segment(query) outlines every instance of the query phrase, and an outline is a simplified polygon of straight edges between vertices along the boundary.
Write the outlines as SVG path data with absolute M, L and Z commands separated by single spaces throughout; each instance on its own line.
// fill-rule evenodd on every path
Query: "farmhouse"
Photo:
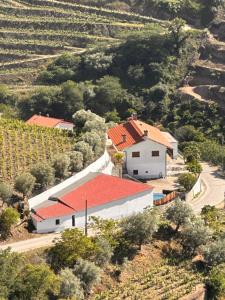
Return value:
M 173 158 L 177 158 L 177 151 L 178 144 L 176 140 L 169 134 L 162 132 L 157 128 L 136 119 L 136 116 L 132 116 L 127 122 L 116 126 L 108 130 L 108 137 L 117 151 L 123 151 L 124 155 L 124 164 L 125 172 L 134 177 L 142 179 L 157 178 L 166 177 L 167 173 L 167 155 L 169 155 Z
M 57 231 L 61 231 L 67 228 L 78 227 L 85 227 L 85 216 L 87 213 L 87 217 L 94 216 L 98 216 L 102 218 L 111 218 L 115 219 L 132 214 L 132 213 L 141 211 L 145 208 L 153 205 L 153 187 L 146 184 L 136 182 L 100 173 L 89 173 L 89 174 L 70 186 L 53 195 L 31 210 L 32 220 L 37 232 L 41 233 Z
M 56 128 L 61 129 L 70 130 L 72 131 L 74 127 L 74 124 L 70 122 L 68 122 L 62 119 L 52 118 L 48 116 L 37 115 L 33 115 L 30 119 L 25 122 L 30 125 L 44 126 L 42 127 Z

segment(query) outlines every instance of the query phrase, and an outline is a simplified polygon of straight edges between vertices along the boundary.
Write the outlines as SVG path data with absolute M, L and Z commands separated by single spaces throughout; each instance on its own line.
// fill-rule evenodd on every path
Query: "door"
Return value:
M 75 227 L 75 215 L 73 215 L 72 218 L 72 226 Z

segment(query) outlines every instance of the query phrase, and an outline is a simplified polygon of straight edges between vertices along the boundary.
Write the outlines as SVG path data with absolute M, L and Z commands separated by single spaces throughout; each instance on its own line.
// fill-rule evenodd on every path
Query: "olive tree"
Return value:
M 183 226 L 192 220 L 194 216 L 194 213 L 191 207 L 186 203 L 178 199 L 179 200 L 175 200 L 174 204 L 167 209 L 165 213 L 165 215 L 166 219 L 173 223 L 176 226 L 175 231 L 176 232 L 179 230 L 180 226 Z
M 181 174 L 178 178 L 178 182 L 180 186 L 181 185 L 185 190 L 186 191 L 190 191 L 196 182 L 196 176 L 191 173 L 185 173 Z
M 209 277 L 207 283 L 209 292 L 209 296 L 211 296 L 210 300 L 211 299 L 223 299 L 223 297 L 225 293 L 225 264 L 223 264 L 213 267 L 209 275 Z
M 95 239 L 95 247 L 96 245 L 95 253 L 95 261 L 97 265 L 101 267 L 102 266 L 106 265 L 110 260 L 113 254 L 113 251 L 111 246 L 108 240 L 100 236 Z
M 183 251 L 187 256 L 191 256 L 195 254 L 198 247 L 205 245 L 209 242 L 212 236 L 212 231 L 206 226 L 205 226 L 204 222 L 200 217 L 196 217 L 193 221 L 185 225 L 181 234 L 181 243 L 183 247 Z
M 57 154 L 53 159 L 53 161 L 52 166 L 55 171 L 55 176 L 60 179 L 62 179 L 68 176 L 69 172 L 70 160 L 69 156 L 64 154 Z
M 81 259 L 78 259 L 74 267 L 73 271 L 74 275 L 78 277 L 80 279 L 81 283 L 82 286 L 85 292 L 85 293 L 89 293 L 94 284 L 98 283 L 100 279 L 100 269 L 93 263 L 86 260 L 79 258 Z
M 84 141 L 92 147 L 92 151 L 94 152 L 95 156 L 98 156 L 104 148 L 104 144 L 102 143 L 100 135 L 95 131 L 89 131 L 91 132 L 87 132 L 82 135 L 80 140 Z
M 131 242 L 129 243 L 137 245 L 141 248 L 142 245 L 150 241 L 152 237 L 153 234 L 158 230 L 159 218 L 159 214 L 157 210 L 155 209 L 148 209 L 141 213 L 137 213 L 127 217 L 122 220 L 120 226 L 122 235 L 125 240 Z
M 41 188 L 45 188 L 52 184 L 54 181 L 54 170 L 51 166 L 46 163 L 37 163 L 31 170 L 31 174 L 35 177 L 36 181 L 36 183 L 40 185 Z
M 81 152 L 77 151 L 72 151 L 69 156 L 70 158 L 70 170 L 73 172 L 78 172 L 82 170 L 83 166 L 83 154 Z
M 86 166 L 92 162 L 94 157 L 94 154 L 91 146 L 87 143 L 83 141 L 80 141 L 76 143 L 74 147 L 74 150 L 82 153 L 83 155 L 84 166 Z
M 7 208 L 1 213 L 0 218 L 0 233 L 2 238 L 5 239 L 10 235 L 12 226 L 18 223 L 20 216 L 16 209 L 11 208 Z
M 74 275 L 71 269 L 67 268 L 64 269 L 63 268 L 59 274 L 60 282 L 60 288 L 59 297 L 65 299 L 83 300 L 84 298 L 84 294 L 83 289 L 82 289 L 80 280 Z
M 222 263 L 225 263 L 225 238 L 221 238 L 216 241 L 207 245 L 203 248 L 203 255 L 205 263 L 209 266 L 215 266 Z
M 1 199 L 3 203 L 8 203 L 11 198 L 13 193 L 13 189 L 12 188 L 9 184 L 2 182 L 0 182 L 0 199 Z
M 35 178 L 32 174 L 28 173 L 22 173 L 22 174 L 16 177 L 15 182 L 15 188 L 18 192 L 22 193 L 23 197 L 23 199 L 27 196 L 31 194 L 34 188 L 36 179 Z

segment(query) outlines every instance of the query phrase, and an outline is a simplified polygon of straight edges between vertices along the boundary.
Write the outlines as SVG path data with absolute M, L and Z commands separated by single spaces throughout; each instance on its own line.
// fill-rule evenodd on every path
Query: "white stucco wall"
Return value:
M 113 164 L 109 155 L 107 151 L 105 151 L 105 153 L 97 160 L 91 164 L 86 168 L 80 172 L 74 175 L 57 185 L 38 195 L 28 200 L 29 206 L 30 210 L 31 209 L 45 201 L 49 199 L 48 198 L 64 189 L 73 184 L 87 175 L 91 172 L 99 172 L 110 175 L 112 174 Z
M 187 194 L 186 192 L 185 199 L 187 202 L 193 200 L 197 194 L 198 196 L 199 192 L 200 194 L 202 190 L 202 181 L 201 174 L 193 187 L 192 186 L 191 192 L 190 190 Z
M 58 124 L 57 124 L 56 128 L 68 130 L 73 131 L 74 125 L 69 123 L 63 122 Z
M 146 191 L 134 196 L 129 197 L 100 206 L 94 208 L 88 209 L 88 218 L 92 216 L 97 216 L 105 219 L 110 218 L 117 219 L 126 216 L 130 215 L 133 213 L 143 211 L 143 209 L 149 206 L 153 207 L 153 191 Z M 40 222 L 36 222 L 36 228 L 38 233 L 43 233 L 56 231 L 60 231 L 64 230 L 68 228 L 72 228 L 72 215 L 68 215 L 60 218 L 53 218 Z M 85 211 L 84 211 L 73 214 L 75 218 L 76 227 L 84 228 L 85 224 Z M 60 219 L 60 225 L 55 225 L 56 219 Z
M 157 143 L 148 139 L 144 141 L 134 145 L 131 147 L 125 150 L 126 157 L 125 161 L 128 173 L 130 175 L 137 178 L 144 179 L 153 178 L 166 177 L 166 153 L 167 149 L 166 146 Z M 159 157 L 152 157 L 152 151 L 159 151 Z M 140 157 L 132 157 L 132 152 L 140 152 Z M 138 170 L 138 175 L 133 175 L 133 170 Z

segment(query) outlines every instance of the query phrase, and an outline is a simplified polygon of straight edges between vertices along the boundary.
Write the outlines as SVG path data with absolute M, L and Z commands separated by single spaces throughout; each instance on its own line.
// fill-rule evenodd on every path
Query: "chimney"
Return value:
M 123 143 L 126 142 L 126 134 L 122 134 L 122 141 Z
M 49 114 L 46 114 L 47 117 L 49 117 Z
M 39 112 L 39 116 L 40 115 L 43 113 Z
M 148 135 L 148 130 L 144 130 L 144 136 L 147 137 Z
M 137 120 L 137 113 L 133 113 L 132 116 L 132 120 Z

